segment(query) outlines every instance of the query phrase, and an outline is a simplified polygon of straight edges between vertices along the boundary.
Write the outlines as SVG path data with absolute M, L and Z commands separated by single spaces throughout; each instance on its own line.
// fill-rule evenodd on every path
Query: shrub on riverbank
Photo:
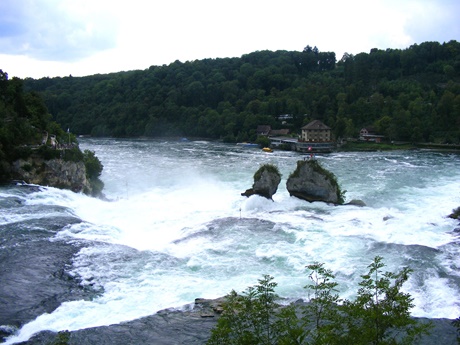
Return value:
M 278 304 L 279 296 L 274 292 L 277 284 L 270 275 L 266 275 L 254 286 L 249 287 L 240 295 L 233 290 L 227 297 L 222 314 L 207 343 L 208 345 L 237 344 L 354 344 L 413 344 L 421 335 L 429 333 L 430 324 L 419 324 L 410 317 L 409 311 L 413 306 L 413 298 L 408 294 L 401 291 L 401 287 L 407 280 L 411 271 L 407 266 L 397 273 L 381 271 L 384 266 L 382 258 L 377 256 L 369 266 L 369 272 L 362 277 L 355 301 L 340 300 L 334 274 L 318 262 L 308 266 L 311 283 L 305 286 L 310 297 L 309 303 L 298 307 L 293 304 L 283 307 Z

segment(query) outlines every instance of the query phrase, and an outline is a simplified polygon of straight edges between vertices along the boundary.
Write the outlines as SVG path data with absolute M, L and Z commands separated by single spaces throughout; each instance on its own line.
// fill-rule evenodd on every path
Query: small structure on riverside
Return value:
M 309 123 L 305 126 L 301 128 L 302 132 L 301 137 L 301 141 L 306 142 L 331 142 L 331 128 L 319 120 L 314 120 Z

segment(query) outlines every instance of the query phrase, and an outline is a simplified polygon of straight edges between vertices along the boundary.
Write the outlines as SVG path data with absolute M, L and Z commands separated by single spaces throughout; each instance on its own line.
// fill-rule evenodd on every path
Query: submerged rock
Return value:
M 247 190 L 243 193 L 241 193 L 242 196 L 246 196 L 248 197 L 255 194 L 262 196 L 269 199 L 272 199 L 272 197 L 276 192 L 279 184 L 281 180 L 281 175 L 277 167 L 270 164 L 262 165 L 254 175 L 254 182 L 253 187 Z
M 358 206 L 361 207 L 365 207 L 366 205 L 364 201 L 357 199 L 352 199 L 352 200 L 345 204 L 348 205 Z
M 310 202 L 319 201 L 336 204 L 343 204 L 343 198 L 342 193 L 335 177 L 332 173 L 323 168 L 316 160 L 310 160 L 306 161 L 298 161 L 296 170 L 291 175 L 288 179 L 286 185 L 288 191 L 290 195 Z
M 44 219 L 37 219 L 37 229 L 43 228 L 47 230 L 34 230 L 34 236 L 24 237 L 24 224 L 20 223 L 16 224 L 14 229 L 4 228 L 0 229 L 4 237 L 2 243 L 6 249 L 0 251 L 0 308 L 0 341 L 28 322 L 45 313 L 51 313 L 63 303 L 69 301 L 93 298 L 97 292 L 82 286 L 79 279 L 68 274 L 67 269 L 75 255 L 84 245 L 75 243 L 71 244 L 60 241 L 49 241 L 49 232 L 59 231 L 66 224 L 80 222 L 77 218 L 54 219 L 54 228 L 48 225 Z

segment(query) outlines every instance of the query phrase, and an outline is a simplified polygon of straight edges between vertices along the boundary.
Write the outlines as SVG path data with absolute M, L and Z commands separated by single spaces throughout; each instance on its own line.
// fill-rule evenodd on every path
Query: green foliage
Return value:
M 271 143 L 270 139 L 268 137 L 264 136 L 258 136 L 258 137 L 255 142 L 257 144 L 261 147 L 270 147 Z
M 90 150 L 85 150 L 83 153 L 83 160 L 85 164 L 87 177 L 91 179 L 92 178 L 96 178 L 100 176 L 102 172 L 103 168 L 103 165 L 95 154 L 95 152 Z
M 355 301 L 340 300 L 334 274 L 318 262 L 308 266 L 310 283 L 304 287 L 309 293 L 309 302 L 303 306 L 290 305 L 282 307 L 276 303 L 278 297 L 275 291 L 276 284 L 271 276 L 265 275 L 256 286 L 250 287 L 240 296 L 233 290 L 227 297 L 223 308 L 223 312 L 211 334 L 207 344 L 241 344 L 262 345 L 275 344 L 353 345 L 414 344 L 424 334 L 428 334 L 431 324 L 419 324 L 410 317 L 409 310 L 413 307 L 411 295 L 401 292 L 402 284 L 407 281 L 411 270 L 405 267 L 398 273 L 384 272 L 382 258 L 377 256 L 369 266 L 369 272 L 363 276 Z
M 62 150 L 61 154 L 62 158 L 66 161 L 70 161 L 77 162 L 84 160 L 84 155 L 79 148 L 75 146 L 69 149 Z
M 273 173 L 278 175 L 281 179 L 281 174 L 279 171 L 278 167 L 272 164 L 264 164 L 255 172 L 254 177 L 254 181 L 258 180 L 261 176 L 264 171 L 268 171 L 269 173 Z
M 273 281 L 273 277 L 268 275 L 264 275 L 257 285 L 248 287 L 240 297 L 234 290 L 228 295 L 227 294 L 223 313 L 218 321 L 217 327 L 213 329 L 208 344 L 216 345 L 237 344 L 245 344 L 249 345 L 256 344 L 274 344 L 277 336 L 277 326 L 274 322 L 272 317 L 276 311 L 277 306 L 275 301 L 278 297 L 274 291 L 277 284 Z
M 95 152 L 90 150 L 85 150 L 83 153 L 83 160 L 85 164 L 86 172 L 87 177 L 90 183 L 92 190 L 92 196 L 99 196 L 101 195 L 104 184 L 99 178 L 101 174 L 103 169 L 103 165 L 95 154 Z
M 355 301 L 345 301 L 341 309 L 347 316 L 345 323 L 347 331 L 344 337 L 344 344 L 413 344 L 420 335 L 428 332 L 429 324 L 418 324 L 414 319 L 410 318 L 409 310 L 413 307 L 413 300 L 409 294 L 401 291 L 402 286 L 407 280 L 411 271 L 407 266 L 397 273 L 383 272 L 381 268 L 385 266 L 381 257 L 377 256 L 372 263 L 368 266 L 369 270 L 368 274 L 362 275 L 363 279 L 359 285 L 358 295 Z
M 78 146 L 75 135 L 64 131 L 57 122 L 51 121 L 51 117 L 39 93 L 33 91 L 27 93 L 23 91 L 23 81 L 17 78 L 8 81 L 8 74 L 0 70 L 0 180 L 5 181 L 11 178 L 9 166 L 12 162 L 18 159 L 26 159 L 32 156 L 37 156 L 46 160 L 57 159 L 76 162 L 84 161 L 86 167 L 87 175 L 93 190 L 93 195 L 99 195 L 103 187 L 103 183 L 99 179 L 103 166 L 93 152 L 82 153 Z M 44 134 L 56 136 L 57 144 L 55 148 L 42 143 Z M 23 170 L 32 171 L 33 166 L 26 164 Z
M 361 128 L 372 125 L 389 140 L 412 140 L 450 142 L 455 143 L 460 141 L 458 129 L 460 125 L 459 102 L 460 69 L 457 62 L 460 49 L 460 44 L 457 40 L 444 43 L 427 42 L 404 49 L 374 50 L 356 55 L 345 54 L 337 63 L 334 52 L 322 52 L 308 45 L 303 51 L 259 51 L 244 55 L 239 58 L 209 59 L 182 62 L 176 61 L 168 65 L 153 66 L 143 71 L 133 71 L 83 77 L 26 79 L 25 86 L 43 96 L 50 112 L 63 128 L 71 128 L 74 133 L 104 136 L 199 136 L 224 139 L 228 142 L 256 140 L 255 127 L 260 124 L 269 124 L 274 129 L 287 128 L 298 134 L 305 120 L 318 119 L 330 126 L 338 137 L 357 136 Z M 293 114 L 293 119 L 284 124 L 276 118 L 282 114 Z M 15 108 L 23 108 L 19 98 Z
M 70 332 L 68 331 L 61 331 L 57 333 L 57 335 L 53 341 L 50 345 L 68 345 L 70 341 Z
M 30 147 L 26 146 L 15 146 L 17 147 L 13 147 L 9 153 L 9 158 L 12 159 L 16 160 L 19 159 L 27 159 L 32 153 L 32 151 Z
M 39 156 L 46 160 L 57 159 L 61 158 L 61 151 L 59 150 L 57 150 L 49 146 L 45 145 L 41 145 L 36 151 Z
M 399 144 L 383 143 L 361 142 L 348 142 L 340 148 L 346 151 L 379 151 L 402 150 L 408 150 L 416 148 L 413 144 Z
M 343 332 L 342 320 L 339 312 L 338 303 L 342 302 L 339 297 L 337 288 L 338 284 L 334 281 L 335 277 L 331 270 L 326 269 L 322 263 L 315 263 L 306 267 L 310 270 L 309 278 L 312 282 L 304 287 L 312 294 L 309 299 L 309 304 L 306 305 L 303 312 L 305 323 L 313 324 L 313 328 L 308 332 L 308 336 L 312 344 L 328 344 L 336 342 Z

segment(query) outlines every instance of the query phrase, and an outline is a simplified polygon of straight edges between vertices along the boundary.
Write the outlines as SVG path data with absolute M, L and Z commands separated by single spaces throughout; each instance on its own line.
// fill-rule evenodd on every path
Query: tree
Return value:
M 347 317 L 344 319 L 347 331 L 344 335 L 343 344 L 399 344 L 412 344 L 419 336 L 428 332 L 429 324 L 419 325 L 410 315 L 409 311 L 413 306 L 413 298 L 407 293 L 401 291 L 402 286 L 408 279 L 412 270 L 405 266 L 399 273 L 383 272 L 382 269 L 385 265 L 382 257 L 377 256 L 369 266 L 369 272 L 361 276 L 363 280 L 359 283 L 358 295 L 355 301 L 345 301 L 341 309 Z
M 273 291 L 277 284 L 270 275 L 264 275 L 257 285 L 248 287 L 240 297 L 234 290 L 226 297 L 226 302 L 224 306 L 224 310 L 218 321 L 217 327 L 213 329 L 208 344 L 212 345 L 239 344 L 245 344 L 249 345 L 256 344 L 275 344 L 275 340 L 277 336 L 276 327 L 272 317 L 276 312 L 276 305 L 275 301 L 279 296 Z
M 341 301 L 337 292 L 338 283 L 334 281 L 335 277 L 331 270 L 325 268 L 323 263 L 315 263 L 306 267 L 311 271 L 309 277 L 312 282 L 304 287 L 313 294 L 310 298 L 309 303 L 304 307 L 303 316 L 305 324 L 313 324 L 311 330 L 307 332 L 309 340 L 313 344 L 327 344 L 336 343 L 343 333 L 343 329 L 342 325 L 343 321 L 338 306 Z
M 289 124 L 292 133 L 299 132 L 305 114 L 323 120 L 338 133 L 343 133 L 343 121 L 335 121 L 340 117 L 354 121 L 347 132 L 356 136 L 356 130 L 374 123 L 386 116 L 394 122 L 391 130 L 394 139 L 409 140 L 417 137 L 427 141 L 430 136 L 442 142 L 459 137 L 458 124 L 460 120 L 458 108 L 460 64 L 457 58 L 460 52 L 460 42 L 451 41 L 447 43 L 427 42 L 404 49 L 372 49 L 370 53 L 360 53 L 355 56 L 346 53 L 338 63 L 334 52 L 320 52 L 317 47 L 307 46 L 301 51 L 259 51 L 244 55 L 240 58 L 208 59 L 184 62 L 176 61 L 168 65 L 154 66 L 144 71 L 131 71 L 74 78 L 43 78 L 38 81 L 28 77 L 23 83 L 25 92 L 36 91 L 43 99 L 54 121 L 64 128 L 70 127 L 77 134 L 97 134 L 107 136 L 137 136 L 204 135 L 214 137 L 254 138 L 244 118 L 250 113 L 267 115 L 273 117 L 286 113 L 293 114 L 297 120 Z M 23 82 L 19 80 L 7 80 L 7 74 L 0 71 L 0 93 L 10 106 L 0 117 L 13 112 L 28 115 L 27 100 L 18 96 Z M 207 115 L 209 108 L 221 114 L 229 110 L 235 118 L 215 125 L 223 128 L 208 130 L 208 120 L 198 123 L 198 119 Z M 418 130 L 412 134 L 413 117 L 419 118 Z M 234 123 L 231 133 L 223 127 L 228 123 Z M 410 111 L 409 118 L 405 118 L 405 111 Z
M 211 334 L 207 344 L 242 345 L 274 344 L 289 345 L 293 344 L 330 345 L 355 345 L 414 344 L 421 335 L 429 333 L 430 324 L 418 324 L 416 320 L 411 318 L 409 312 L 413 305 L 410 295 L 401 291 L 402 286 L 407 280 L 411 271 L 407 266 L 397 273 L 383 272 L 383 259 L 377 255 L 369 266 L 369 272 L 363 276 L 355 301 L 340 300 L 334 274 L 320 263 L 308 265 L 310 283 L 305 286 L 309 294 L 309 302 L 302 306 L 292 304 L 283 307 L 277 304 L 278 296 L 275 292 L 276 284 L 271 276 L 265 274 L 256 286 L 249 287 L 241 296 L 233 290 L 226 298 L 223 308 L 223 312 Z
M 84 150 L 83 155 L 83 159 L 85 164 L 87 177 L 90 178 L 98 178 L 101 174 L 103 169 L 103 165 L 95 154 L 95 152 L 90 150 Z

